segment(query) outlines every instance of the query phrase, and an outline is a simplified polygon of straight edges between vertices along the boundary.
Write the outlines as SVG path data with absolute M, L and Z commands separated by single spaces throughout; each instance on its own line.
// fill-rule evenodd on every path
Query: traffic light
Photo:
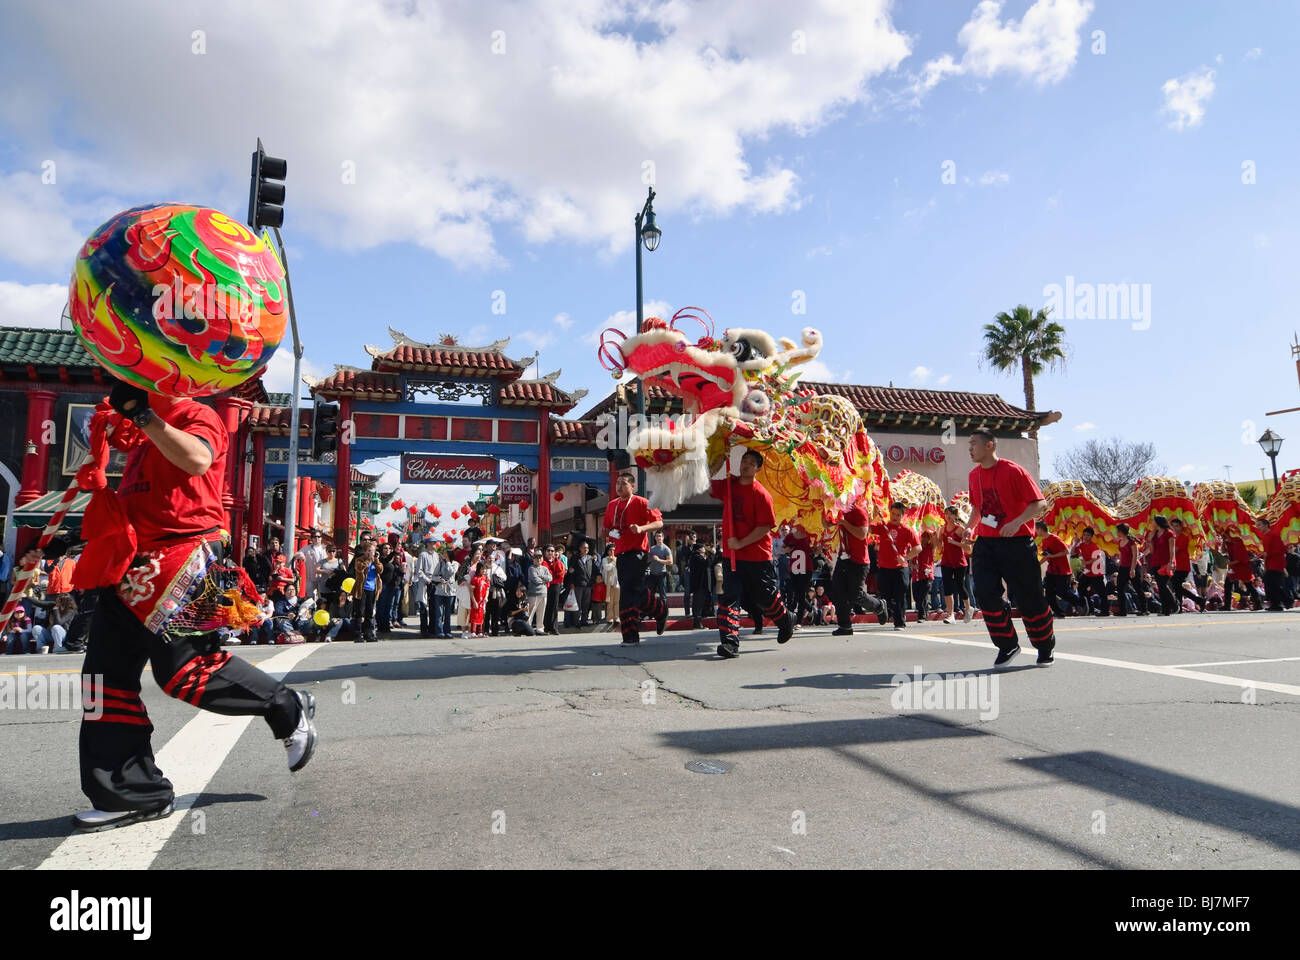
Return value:
M 336 451 L 338 440 L 338 428 L 339 404 L 322 402 L 318 399 L 314 403 L 311 437 L 311 460 L 321 461 L 323 454 Z
M 256 150 L 252 155 L 251 181 L 247 222 L 256 232 L 264 227 L 278 228 L 283 225 L 284 213 L 285 186 L 283 182 L 287 175 L 287 160 L 266 155 L 259 137 Z

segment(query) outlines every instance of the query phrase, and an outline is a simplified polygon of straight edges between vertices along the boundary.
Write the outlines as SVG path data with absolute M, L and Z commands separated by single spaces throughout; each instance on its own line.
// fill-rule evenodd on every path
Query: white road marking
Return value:
M 1290 657 L 1286 658 L 1254 659 L 1183 664 L 1173 665 L 1179 668 L 1247 664 L 1300 661 L 1300 657 Z
M 196 802 L 252 720 L 253 716 L 235 717 L 200 711 L 155 755 L 158 764 L 175 788 L 174 812 L 167 818 L 98 833 L 74 834 L 63 841 L 37 869 L 94 869 L 143 870 L 148 868 L 166 843 L 186 818 L 185 814 Z M 276 679 L 281 679 L 321 645 L 303 643 L 254 664 Z M 277 743 L 275 749 L 284 749 Z
M 1224 675 L 1188 670 L 1180 667 L 1149 664 L 1061 652 L 1058 648 L 1054 653 L 1055 661 L 1069 660 L 1096 665 L 1108 666 L 1234 687 L 1239 689 L 1250 688 L 1300 697 L 1300 686 L 1252 680 Z M 995 649 L 989 640 L 975 641 L 920 634 L 908 633 L 912 637 L 933 642 L 985 648 L 992 655 Z M 1025 652 L 1032 655 L 1033 649 L 1025 643 Z

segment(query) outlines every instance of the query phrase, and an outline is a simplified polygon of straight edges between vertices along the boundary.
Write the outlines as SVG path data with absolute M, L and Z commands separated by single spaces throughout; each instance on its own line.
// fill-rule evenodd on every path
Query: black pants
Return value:
M 1043 584 L 1045 597 L 1051 609 L 1058 615 L 1064 615 L 1070 612 L 1064 605 L 1065 600 L 1075 607 L 1088 607 L 1086 601 L 1074 592 L 1070 584 L 1070 575 L 1049 573 L 1043 576 Z
M 558 613 L 560 609 L 560 596 L 563 588 L 562 584 L 551 582 L 547 588 L 547 596 L 543 620 L 543 632 L 548 633 L 556 631 L 556 624 Z
M 805 573 L 803 574 L 791 574 L 788 578 L 784 593 L 786 605 L 791 611 L 797 622 L 802 622 L 803 614 L 809 610 L 809 604 L 807 594 L 811 574 Z
M 1016 599 L 1029 640 L 1037 648 L 1051 650 L 1054 646 L 1054 628 L 1052 614 L 1043 589 L 1040 564 L 1034 540 L 1030 537 L 979 537 L 972 552 L 975 599 L 982 613 L 992 641 L 1002 652 L 1018 646 L 1018 637 L 1011 619 L 1011 606 L 1004 597 L 1003 586 Z
M 375 614 L 376 591 L 363 589 L 361 599 L 354 599 L 353 604 L 352 628 L 355 635 L 360 638 L 372 638 L 375 634 L 374 618 Z
M 945 596 L 953 595 L 953 604 L 954 612 L 970 609 L 970 599 L 966 584 L 968 567 L 950 567 L 941 565 L 942 581 L 943 592 Z
M 1121 567 L 1117 573 L 1118 616 L 1127 616 L 1127 597 L 1131 581 L 1137 584 L 1132 588 L 1136 596 L 1136 604 L 1138 612 L 1147 613 L 1146 595 L 1141 586 L 1140 574 L 1135 582 L 1130 575 L 1129 568 Z
M 1286 580 L 1285 571 L 1266 570 L 1264 574 L 1265 594 L 1269 609 L 1275 611 L 1284 609 L 1290 605 L 1292 600 Z
M 1110 589 L 1104 577 L 1094 576 L 1084 576 L 1080 578 L 1082 591 L 1088 607 L 1092 606 L 1091 599 L 1095 592 L 1098 598 L 1098 605 L 1095 611 L 1099 616 L 1110 616 L 1110 605 L 1109 601 Z
M 592 586 L 576 586 L 572 588 L 577 600 L 578 606 L 577 617 L 579 625 L 585 626 L 589 623 L 591 602 Z
M 1233 609 L 1233 594 L 1239 591 L 1242 595 L 1242 602 L 1235 608 L 1242 609 L 1248 605 L 1257 611 L 1263 607 L 1263 600 L 1258 591 L 1254 586 L 1253 581 L 1242 581 L 1226 578 L 1224 588 L 1224 609 Z
M 852 608 L 862 590 L 868 566 L 851 560 L 846 556 L 841 556 L 837 559 L 831 579 L 830 594 L 840 629 L 851 629 L 852 621 Z M 818 620 L 815 613 L 814 624 Z
M 300 707 L 294 692 L 259 669 L 221 650 L 215 634 L 192 639 L 152 633 L 129 611 L 112 588 L 103 589 L 92 621 L 82 672 L 84 706 L 79 745 L 81 788 L 96 809 L 110 812 L 143 809 L 166 804 L 174 799 L 173 787 L 156 765 L 150 741 L 153 728 L 140 695 L 142 670 L 149 661 L 155 681 L 170 696 L 215 713 L 234 716 L 255 715 L 265 717 L 276 739 L 288 738 L 298 723 Z
M 694 585 L 692 605 L 693 616 L 696 621 L 701 621 L 705 618 L 714 614 L 713 594 L 707 581 Z
M 536 635 L 536 631 L 526 618 L 514 618 L 509 621 L 510 633 L 515 636 L 522 636 L 526 635 L 531 636 Z
M 1189 570 L 1175 570 L 1171 578 L 1171 588 L 1178 602 L 1184 598 L 1191 599 L 1199 607 L 1203 609 L 1205 602 L 1203 598 L 1188 590 L 1185 584 L 1190 572 Z
M 624 640 L 630 642 L 638 640 L 641 620 L 645 618 L 656 619 L 666 608 L 666 602 L 660 597 L 652 593 L 647 584 L 648 552 L 640 550 L 632 550 L 616 555 L 617 573 L 620 587 L 619 611 L 621 632 Z
M 689 566 L 682 564 L 681 582 L 685 616 L 691 616 L 692 612 L 693 598 L 694 594 Z
M 913 599 L 917 612 L 918 622 L 925 622 L 928 616 L 929 604 L 932 581 L 932 577 L 913 580 L 911 587 Z
M 723 595 L 720 601 L 717 616 L 721 644 L 737 650 L 739 645 L 739 625 L 738 610 L 753 604 L 754 612 L 777 623 L 790 616 L 781 598 L 775 571 L 770 561 L 736 561 L 724 560 L 724 574 Z M 755 625 L 761 625 L 761 618 Z
M 1171 588 L 1171 577 L 1157 572 L 1152 572 L 1157 586 L 1157 594 L 1161 607 L 1161 615 L 1170 615 L 1178 609 L 1178 602 Z
M 905 578 L 906 568 L 891 568 L 877 567 L 877 580 L 882 600 L 888 604 L 888 613 L 897 627 L 905 624 L 904 612 L 907 601 L 907 584 Z M 836 600 L 837 613 L 839 609 L 839 601 Z

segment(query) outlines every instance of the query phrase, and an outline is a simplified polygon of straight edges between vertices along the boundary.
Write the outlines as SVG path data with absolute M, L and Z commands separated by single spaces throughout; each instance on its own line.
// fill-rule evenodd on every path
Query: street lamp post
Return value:
M 1274 493 L 1278 489 L 1279 483 L 1276 462 L 1284 438 L 1274 433 L 1270 427 L 1257 441 L 1266 455 L 1270 458 L 1274 482 Z
M 643 242 L 648 251 L 653 252 L 659 244 L 661 233 L 655 222 L 655 217 L 652 207 L 655 192 L 652 186 L 648 188 L 648 196 L 641 212 L 635 217 L 636 281 L 636 327 L 634 334 L 642 333 L 643 315 L 643 288 L 641 247 Z M 643 380 L 637 379 L 637 411 L 643 425 L 646 411 Z M 646 478 L 644 469 L 637 469 L 637 480 L 638 495 L 646 496 Z

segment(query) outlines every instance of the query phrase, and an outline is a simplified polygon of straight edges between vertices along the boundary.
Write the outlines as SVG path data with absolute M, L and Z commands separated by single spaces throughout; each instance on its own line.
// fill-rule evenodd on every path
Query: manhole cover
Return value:
M 712 759 L 698 759 L 690 761 L 685 764 L 686 769 L 693 772 L 704 774 L 726 774 L 735 766 L 730 762 Z

